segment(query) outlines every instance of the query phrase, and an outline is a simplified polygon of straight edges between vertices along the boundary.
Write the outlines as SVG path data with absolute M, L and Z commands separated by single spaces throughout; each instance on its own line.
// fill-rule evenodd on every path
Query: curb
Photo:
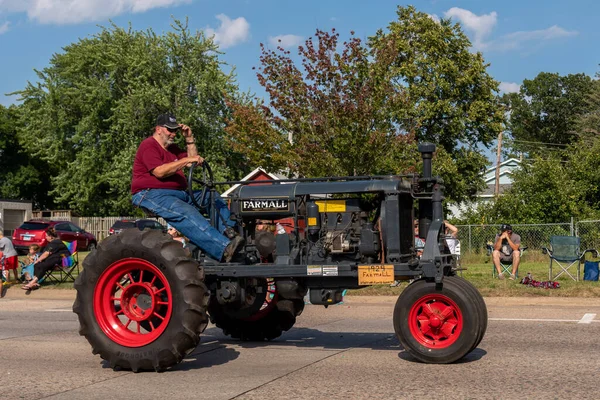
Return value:
M 76 296 L 76 290 L 72 289 L 59 289 L 43 287 L 39 289 L 31 291 L 26 291 L 21 289 L 22 284 L 8 284 L 10 285 L 3 284 L 1 294 L 0 301 L 9 299 L 18 300 L 25 299 L 40 300 L 44 299 L 53 300 L 70 300 L 74 301 Z

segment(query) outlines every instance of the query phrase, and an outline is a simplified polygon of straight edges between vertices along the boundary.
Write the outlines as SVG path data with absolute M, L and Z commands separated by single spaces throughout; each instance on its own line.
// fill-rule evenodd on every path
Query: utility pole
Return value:
M 495 189 L 494 193 L 496 197 L 499 196 L 499 190 L 500 170 L 501 154 L 502 140 L 503 132 L 501 131 L 498 136 L 497 155 L 497 159 L 495 175 Z

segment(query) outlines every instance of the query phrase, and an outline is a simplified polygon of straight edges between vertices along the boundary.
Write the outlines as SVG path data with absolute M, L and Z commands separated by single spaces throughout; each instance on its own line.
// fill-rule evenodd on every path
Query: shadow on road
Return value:
M 314 329 L 306 328 L 295 328 L 285 333 L 280 337 L 271 341 L 259 342 L 241 341 L 232 339 L 222 334 L 219 329 L 212 328 L 206 331 L 203 337 L 205 341 L 218 340 L 220 343 L 237 345 L 243 348 L 257 348 L 273 346 L 296 347 L 335 350 L 346 350 L 352 348 L 370 348 L 374 350 L 396 350 L 402 348 L 394 334 L 388 333 L 356 332 L 326 332 Z
M 454 364 L 464 364 L 479 360 L 488 353 L 485 350 L 477 348 L 467 355 L 461 359 L 455 362 Z M 405 361 L 413 362 L 418 363 L 422 362 L 416 359 L 406 351 L 401 351 L 398 355 L 399 358 Z
M 190 371 L 225 364 L 238 358 L 240 354 L 236 349 L 228 346 L 238 346 L 245 349 L 250 349 L 292 347 L 343 351 L 358 348 L 382 351 L 389 351 L 398 352 L 398 357 L 403 360 L 417 363 L 421 363 L 406 352 L 394 334 L 388 333 L 358 332 L 328 332 L 307 328 L 297 328 L 287 332 L 279 338 L 272 341 L 258 342 L 251 342 L 234 340 L 226 336 L 217 328 L 210 328 L 202 336 L 201 344 L 179 364 L 169 369 L 169 371 Z M 481 349 L 476 349 L 456 363 L 469 363 L 480 359 L 488 353 Z M 102 361 L 103 368 L 110 368 L 108 362 Z
M 223 345 L 233 345 L 245 348 L 292 347 L 343 351 L 355 348 L 365 348 L 373 350 L 398 352 L 398 357 L 406 361 L 415 362 L 420 362 L 406 352 L 394 334 L 390 333 L 356 332 L 328 332 L 307 328 L 295 328 L 283 335 L 279 338 L 269 342 L 249 342 L 234 340 L 222 334 L 219 329 L 213 328 L 206 331 L 203 337 L 204 342 L 214 340 Z M 460 364 L 473 362 L 482 358 L 488 353 L 484 350 L 477 348 L 456 363 Z
M 210 367 L 218 365 L 225 364 L 238 358 L 240 353 L 237 350 L 220 345 L 222 346 L 215 346 L 209 351 L 197 351 L 203 348 L 198 348 L 189 355 L 185 357 L 183 361 L 172 368 L 171 371 L 187 371 Z

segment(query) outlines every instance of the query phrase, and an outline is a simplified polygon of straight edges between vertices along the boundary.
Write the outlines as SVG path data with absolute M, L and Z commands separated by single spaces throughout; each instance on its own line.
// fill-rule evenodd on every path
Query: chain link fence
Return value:
M 576 223 L 575 228 L 575 235 L 581 238 L 581 251 L 588 249 L 596 249 L 600 252 L 600 220 L 593 220 L 589 221 L 580 221 Z
M 581 225 L 582 232 L 585 226 L 586 237 L 585 246 L 582 240 L 582 250 L 590 247 L 584 247 L 589 243 L 600 243 L 600 221 L 588 221 L 584 225 L 583 221 L 576 224 L 573 221 L 569 223 L 533 224 L 511 224 L 514 233 L 520 234 L 521 240 L 521 246 L 527 246 L 529 250 L 541 250 L 542 247 L 549 247 L 550 236 L 560 235 L 571 236 L 576 234 L 576 226 Z M 462 254 L 487 254 L 486 244 L 494 242 L 496 234 L 500 232 L 500 224 L 494 225 L 457 225 Z M 591 223 L 595 222 L 595 226 Z

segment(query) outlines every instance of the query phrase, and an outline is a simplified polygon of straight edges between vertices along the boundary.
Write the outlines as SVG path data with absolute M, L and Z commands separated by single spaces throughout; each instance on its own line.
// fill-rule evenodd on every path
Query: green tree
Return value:
M 591 91 L 592 86 L 592 79 L 584 74 L 571 74 L 564 76 L 554 73 L 542 72 L 531 80 L 524 80 L 519 93 L 512 93 L 504 96 L 503 101 L 510 109 L 510 118 L 508 126 L 513 140 L 512 146 L 513 150 L 533 155 L 538 154 L 545 155 L 549 152 L 562 150 L 566 147 L 557 145 L 566 145 L 576 142 L 578 138 L 576 126 L 578 115 L 586 113 L 588 107 L 587 98 Z
M 222 139 L 228 110 L 224 100 L 225 94 L 234 97 L 237 90 L 233 76 L 224 73 L 216 46 L 200 32 L 195 34 L 189 31 L 186 23 L 174 21 L 171 31 L 159 36 L 152 31 L 136 31 L 115 26 L 104 28 L 97 34 L 65 47 L 62 53 L 53 55 L 49 66 L 38 72 L 39 83 L 30 83 L 19 93 L 23 101 L 20 112 L 22 124 L 18 131 L 22 141 L 32 155 L 49 163 L 52 173 L 53 197 L 59 206 L 68 207 L 85 215 L 111 215 L 132 213 L 129 190 L 133 157 L 140 142 L 151 133 L 157 114 L 167 111 L 175 113 L 180 120 L 190 125 L 197 140 L 199 152 L 209 160 L 219 178 L 234 176 L 230 161 L 235 158 Z
M 398 21 L 391 23 L 386 31 L 380 30 L 365 44 L 353 35 L 339 46 L 339 33 L 318 31 L 299 48 L 297 62 L 290 52 L 280 47 L 274 50 L 263 47 L 257 77 L 270 98 L 268 102 L 257 101 L 253 104 L 232 104 L 233 116 L 228 129 L 233 147 L 245 156 L 249 163 L 273 169 L 286 169 L 290 175 L 309 176 L 332 175 L 354 175 L 410 172 L 416 170 L 419 160 L 416 143 L 427 140 L 439 144 L 437 171 L 445 178 L 448 197 L 458 201 L 474 194 L 483 184 L 481 176 L 486 164 L 485 158 L 477 148 L 478 144 L 489 145 L 504 126 L 502 108 L 494 93 L 498 84 L 488 74 L 481 54 L 470 53 L 470 43 L 458 25 L 446 20 L 436 23 L 427 14 L 418 12 L 412 7 L 398 7 Z
M 571 142 L 564 144 L 561 152 L 531 151 L 534 155 L 522 164 L 522 168 L 513 174 L 514 181 L 512 187 L 495 201 L 469 211 L 462 219 L 465 223 L 500 223 L 508 221 L 522 223 L 547 223 L 568 221 L 573 217 L 577 219 L 595 219 L 600 217 L 600 82 L 591 80 L 587 89 L 579 88 L 578 92 L 583 98 L 576 101 L 583 104 L 575 109 L 571 107 L 572 114 L 563 114 L 562 110 L 556 111 L 561 115 L 563 120 L 558 120 L 556 113 L 544 120 L 539 120 L 539 132 L 545 131 L 552 132 L 551 125 L 558 129 L 562 125 L 563 132 L 567 132 Z M 532 93 L 531 88 L 543 86 L 549 82 L 556 84 L 562 79 L 554 74 L 540 74 L 535 85 L 528 81 L 524 86 L 527 93 Z M 543 103 L 556 103 L 553 107 L 563 104 L 569 108 L 569 102 L 559 96 L 543 96 L 543 101 L 531 99 L 537 108 Z M 582 75 L 568 77 L 572 81 L 587 82 L 588 78 Z M 557 140 L 565 139 L 565 135 L 553 137 Z M 555 93 L 566 95 L 562 90 Z M 517 99 L 525 92 L 522 90 Z M 516 121 L 513 114 L 512 123 Z M 530 139 L 543 139 L 539 137 Z
M 582 219 L 591 217 L 596 214 L 593 206 L 586 201 L 590 189 L 581 175 L 577 176 L 580 171 L 579 162 L 573 159 L 565 162 L 557 156 L 550 156 L 546 158 L 537 158 L 523 164 L 521 170 L 513 173 L 513 183 L 511 188 L 494 201 L 481 207 L 474 212 L 469 213 L 465 218 L 465 222 L 474 223 L 502 223 L 507 221 L 517 223 L 554 223 L 570 221 L 571 217 Z
M 600 73 L 596 74 L 597 79 L 591 82 L 590 85 L 590 91 L 585 100 L 586 101 L 585 110 L 586 111 L 579 113 L 576 122 L 576 128 L 581 137 L 585 139 L 591 139 L 592 141 L 600 136 L 600 80 Z
M 18 106 L 11 106 L 7 108 L 0 105 L 0 198 L 19 200 L 31 200 L 35 208 L 46 208 L 51 206 L 52 202 L 48 195 L 50 189 L 49 180 L 48 165 L 42 160 L 30 157 L 17 138 L 17 127 L 19 123 L 18 112 Z

